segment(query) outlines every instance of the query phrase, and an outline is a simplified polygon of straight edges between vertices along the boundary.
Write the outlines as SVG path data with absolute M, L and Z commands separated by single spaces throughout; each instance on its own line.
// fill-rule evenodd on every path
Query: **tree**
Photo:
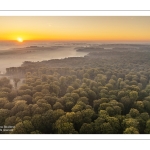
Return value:
M 108 121 L 111 126 L 112 130 L 111 132 L 114 134 L 116 134 L 120 132 L 121 128 L 120 122 L 119 122 L 118 118 L 114 117 L 107 117 L 106 119 L 107 123 Z
M 113 85 L 111 83 L 107 83 L 105 86 L 110 90 L 114 89 L 113 88 Z
M 74 89 L 72 86 L 68 86 L 66 93 L 67 91 L 67 93 L 71 93 Z
M 85 109 L 81 111 L 83 118 L 83 122 L 86 123 L 91 123 L 92 119 L 92 118 L 95 113 L 92 109 Z
M 128 119 L 124 119 L 122 123 L 123 127 L 125 130 L 124 130 L 125 132 L 126 128 L 134 127 L 134 128 L 138 129 L 138 127 L 139 123 L 137 119 L 129 118 Z
M 30 121 L 26 120 L 25 121 L 17 123 L 13 131 L 11 132 L 14 134 L 30 134 L 33 130 L 34 132 L 34 127 Z
M 17 91 L 16 90 L 12 90 L 8 95 L 8 99 L 9 101 L 13 101 L 14 98 L 17 97 Z
M 51 93 L 55 93 L 57 97 L 60 92 L 60 88 L 57 84 L 56 86 L 53 82 L 53 84 L 50 84 L 49 87 L 49 92 Z M 61 88 L 61 89 L 65 90 L 62 88 Z M 63 84 L 64 84 L 64 83 L 63 82 Z M 63 92 L 64 92 L 64 91 L 63 90 Z
M 65 104 L 65 108 L 67 112 L 70 112 L 74 105 L 74 102 L 70 101 L 67 101 Z
M 94 127 L 92 123 L 83 123 L 80 129 L 79 133 L 82 134 L 93 134 L 94 130 L 94 128 L 92 127 Z
M 125 92 L 122 90 L 118 92 L 118 98 L 120 99 L 125 96 Z
M 148 84 L 145 89 L 148 94 L 150 93 L 150 84 Z
M 138 110 L 133 108 L 131 108 L 129 114 L 132 118 L 135 118 L 139 116 L 140 114 Z
M 49 133 L 54 133 L 53 128 L 53 124 L 55 123 L 56 119 L 54 113 L 54 111 L 53 110 L 49 110 L 47 111 L 43 114 L 41 118 L 42 122 L 42 127 L 43 125 L 42 132 L 48 134 L 48 133 L 51 134 Z
M 101 126 L 102 135 L 103 134 L 113 134 L 113 129 L 110 124 L 109 122 L 104 122 Z
M 98 113 L 98 109 L 100 105 L 101 101 L 99 100 L 94 100 L 93 103 L 93 107 L 95 112 Z
M 108 106 L 106 109 L 107 113 L 108 111 L 109 116 L 114 116 L 115 115 L 115 111 L 114 111 L 113 107 Z
M 74 112 L 81 111 L 83 108 L 84 107 L 78 104 L 77 104 L 73 106 L 72 111 Z
M 60 109 L 58 109 L 53 111 L 53 115 L 55 119 L 55 123 L 56 121 L 56 120 L 60 119 L 58 118 L 64 115 L 65 114 L 64 110 Z
M 139 133 L 138 129 L 137 129 L 133 127 L 129 127 L 128 129 L 127 127 L 123 133 L 126 134 L 139 134 Z
M 82 111 L 77 111 L 76 113 L 75 111 L 73 122 L 75 130 L 79 132 L 80 129 L 83 123 L 83 116 L 81 112 Z
M 89 103 L 88 98 L 86 97 L 81 97 L 77 100 L 80 101 L 86 104 L 87 106 Z
M 7 77 L 3 77 L 1 78 L 0 79 L 0 87 L 5 87 L 12 88 L 12 84 L 11 86 L 10 81 Z
M 147 83 L 147 79 L 145 77 L 141 76 L 140 78 L 140 82 L 141 82 L 143 87 L 145 87 Z
M 113 106 L 113 108 L 116 116 L 117 115 L 121 115 L 122 109 L 120 106 Z
M 45 128 L 43 124 L 45 122 L 43 122 L 41 114 L 36 114 L 31 118 L 31 122 L 34 127 L 34 130 L 33 131 L 37 130 L 43 133 L 45 133 L 44 130 L 45 132 Z
M 64 109 L 64 107 L 60 102 L 56 102 L 53 106 L 53 108 L 54 110 L 59 109 Z
M 16 89 L 17 89 L 17 85 L 20 80 L 19 78 L 13 78 L 14 84 Z
M 52 107 L 58 100 L 59 99 L 55 96 L 46 95 L 45 97 L 44 95 L 44 99 L 50 104 L 51 104 Z
M 31 89 L 30 85 L 29 87 L 28 84 L 24 84 L 20 86 L 19 90 L 22 90 Z
M 22 98 L 23 100 L 27 101 L 27 104 L 31 104 L 32 102 L 32 97 L 29 95 L 23 95 Z
M 62 76 L 59 78 L 60 86 L 60 94 L 63 95 L 65 94 L 67 86 L 66 81 L 66 77 Z
M 3 126 L 5 122 L 5 119 L 10 115 L 10 111 L 7 109 L 0 109 L 0 126 Z
M 102 134 L 103 133 L 102 130 L 102 124 L 105 123 L 105 118 L 99 117 L 94 121 L 94 133 L 98 134 Z
M 149 118 L 149 114 L 145 112 L 143 113 L 140 114 L 140 115 L 137 119 L 139 123 L 139 132 L 140 134 L 144 134 L 146 132 L 144 132 L 146 128 L 146 123 Z
M 89 103 L 92 107 L 93 105 L 93 100 L 97 99 L 96 98 L 96 93 L 94 91 L 90 90 L 88 92 Z
M 35 87 L 34 88 L 37 92 L 41 92 L 42 90 L 42 85 L 38 85 Z
M 71 95 L 70 95 L 73 99 L 75 103 L 76 103 L 79 98 L 79 95 L 76 93 L 71 93 Z
M 24 100 L 19 100 L 15 102 L 15 106 L 11 109 L 11 114 L 14 115 L 21 111 L 24 111 L 27 106 L 26 101 Z
M 68 122 L 72 122 L 73 124 L 74 120 L 75 114 L 74 112 L 67 112 L 66 115 Z
M 14 116 L 9 116 L 11 117 L 7 117 L 5 120 L 5 125 L 8 126 L 15 126 L 16 124 L 16 118 L 18 117 Z
M 125 96 L 126 97 L 122 97 L 120 101 L 122 103 L 124 107 L 124 113 L 127 114 L 132 106 L 131 107 L 131 102 L 129 97 Z
M 132 101 L 133 102 L 137 100 L 138 96 L 138 92 L 136 91 L 131 91 L 129 94 L 130 98 Z
M 0 91 L 0 98 L 8 98 L 9 93 L 7 92 Z
M 141 99 L 141 100 L 148 96 L 148 92 L 147 94 L 146 90 L 142 90 L 140 91 L 139 92 L 139 99 Z
M 134 107 L 141 113 L 144 112 L 144 106 L 143 101 L 137 101 L 134 103 Z
M 14 106 L 16 104 L 13 102 L 9 102 L 7 103 L 2 107 L 5 109 L 11 110 Z
M 148 134 L 150 133 L 150 119 L 148 120 L 147 120 L 146 124 L 145 133 Z
M 3 108 L 4 106 L 5 105 L 9 102 L 6 98 L 0 98 L 0 108 Z
M 56 122 L 54 126 L 54 127 L 56 131 L 56 133 L 61 134 L 74 134 L 78 132 L 76 131 L 75 130 L 73 124 L 73 123 L 68 122 L 68 118 L 67 120 L 66 116 L 61 116 Z
M 31 134 L 42 134 L 40 131 L 36 130 L 34 131 L 32 131 Z
M 107 110 L 105 109 L 111 105 L 108 103 L 104 103 L 100 104 L 99 110 Z
M 149 118 L 149 114 L 146 112 L 142 113 L 141 112 L 140 117 L 145 121 L 147 121 Z

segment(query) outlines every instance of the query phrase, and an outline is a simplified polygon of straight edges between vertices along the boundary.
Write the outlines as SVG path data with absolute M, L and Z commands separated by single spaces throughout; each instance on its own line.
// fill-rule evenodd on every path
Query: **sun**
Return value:
M 23 39 L 20 37 L 18 37 L 17 40 L 19 42 L 23 42 Z

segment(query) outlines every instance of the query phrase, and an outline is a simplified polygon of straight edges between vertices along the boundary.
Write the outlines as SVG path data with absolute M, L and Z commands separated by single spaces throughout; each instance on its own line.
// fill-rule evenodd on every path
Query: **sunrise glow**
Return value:
M 23 39 L 20 37 L 18 37 L 17 40 L 19 42 L 23 42 Z
M 87 16 L 32 16 L 0 16 L 0 21 L 1 19 L 0 25 L 1 29 L 0 30 L 1 34 L 0 35 L 0 40 L 16 40 L 16 38 L 18 42 L 23 42 L 23 40 L 48 40 L 53 41 L 57 40 L 63 41 L 63 40 L 67 41 L 71 41 L 75 40 L 80 41 L 150 41 L 150 17 L 148 16 L 142 17 L 144 16 Z M 17 35 L 22 35 L 20 36 Z

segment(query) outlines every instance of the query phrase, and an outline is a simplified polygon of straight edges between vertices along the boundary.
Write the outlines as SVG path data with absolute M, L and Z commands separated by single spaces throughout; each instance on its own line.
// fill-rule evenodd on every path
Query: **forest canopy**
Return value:
M 83 57 L 73 57 L 62 59 L 56 59 L 38 62 L 25 62 L 19 67 L 6 68 L 6 75 L 0 78 L 0 127 L 8 126 L 12 126 L 14 127 L 12 131 L 0 131 L 3 134 L 85 134 L 150 134 L 150 67 L 150 46 L 146 45 L 125 45 L 120 45 L 116 48 L 110 49 L 105 49 L 97 47 L 79 48 L 78 51 L 87 51 L 90 53 Z M 11 84 L 10 79 L 13 79 L 14 85 Z

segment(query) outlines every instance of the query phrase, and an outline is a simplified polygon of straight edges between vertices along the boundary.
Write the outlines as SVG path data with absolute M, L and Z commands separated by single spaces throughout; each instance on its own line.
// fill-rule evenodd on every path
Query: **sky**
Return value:
M 16 40 L 20 38 L 23 40 L 36 40 L 67 41 L 150 41 L 150 16 L 0 16 L 0 40 Z

